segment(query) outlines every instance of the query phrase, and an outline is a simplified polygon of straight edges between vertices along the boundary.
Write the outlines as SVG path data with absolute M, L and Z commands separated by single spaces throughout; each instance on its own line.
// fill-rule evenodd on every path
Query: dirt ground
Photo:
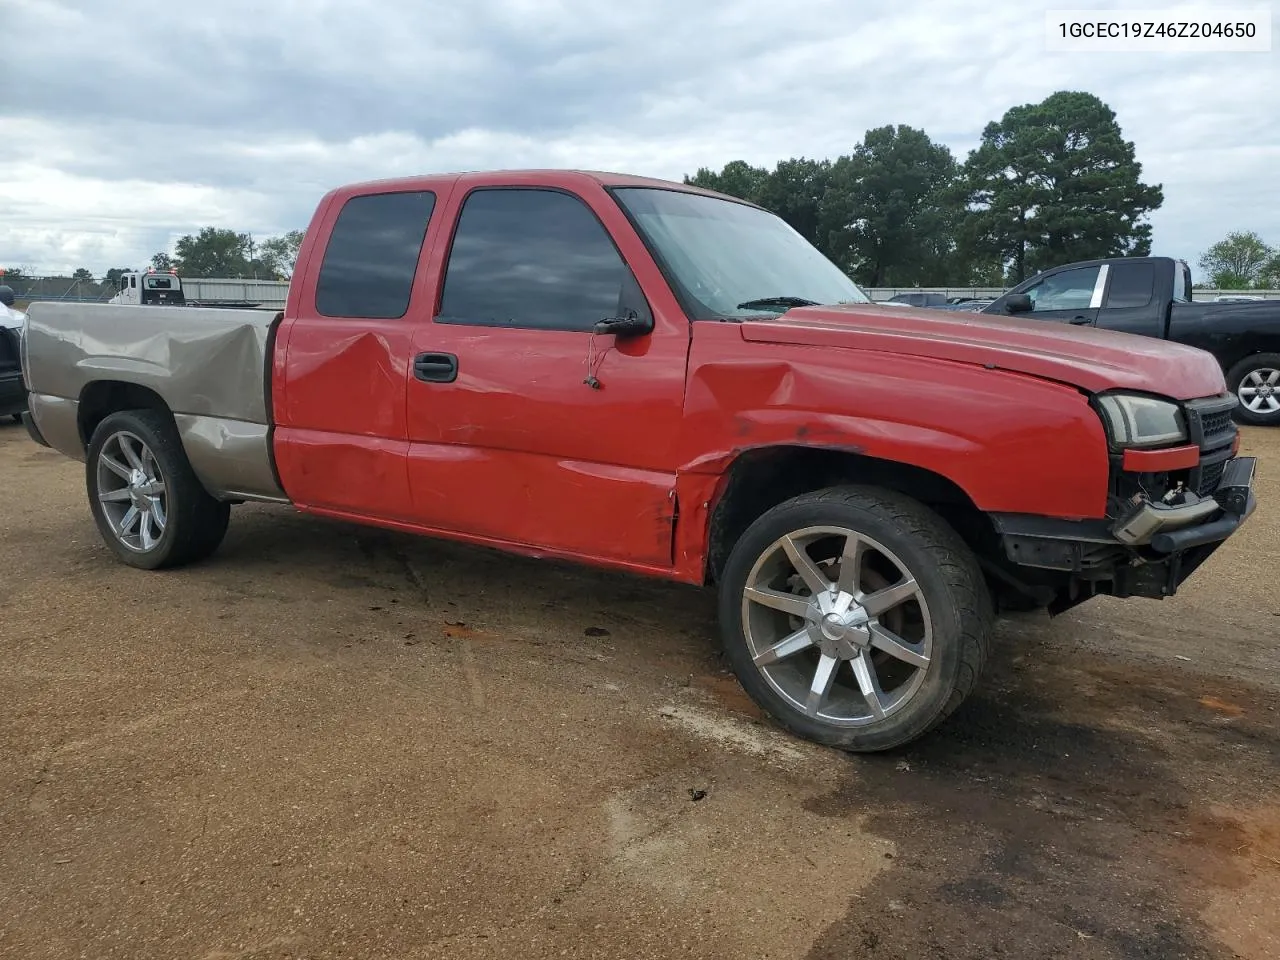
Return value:
M 16 958 L 301 958 L 662 957 L 916 960 L 1280 957 L 1280 431 L 1247 431 L 1244 451 L 1260 456 L 1260 509 L 1244 530 L 1169 601 L 1095 601 L 1052 622 L 1042 616 L 1002 622 L 994 662 L 979 693 L 932 738 L 890 756 L 851 758 L 792 739 L 761 719 L 714 654 L 712 598 L 698 591 L 304 518 L 282 508 L 238 507 L 227 542 L 211 562 L 175 573 L 145 574 L 115 563 L 99 540 L 84 503 L 82 467 L 0 427 L 0 484 L 9 504 L 0 534 L 0 956 Z

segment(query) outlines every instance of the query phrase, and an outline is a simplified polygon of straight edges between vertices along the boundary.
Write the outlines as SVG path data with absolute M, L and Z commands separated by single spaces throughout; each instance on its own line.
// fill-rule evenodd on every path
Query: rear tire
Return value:
M 1247 357 L 1231 368 L 1226 377 L 1228 385 L 1241 403 L 1235 410 L 1236 421 L 1249 425 L 1268 426 L 1280 425 L 1280 354 L 1270 353 L 1259 353 Z
M 786 728 L 806 739 L 855 753 L 893 749 L 921 737 L 949 716 L 973 690 L 986 663 L 993 613 L 990 595 L 975 557 L 951 527 L 928 508 L 900 494 L 874 487 L 842 486 L 795 497 L 760 516 L 735 544 L 721 577 L 719 613 L 724 650 L 747 694 Z
M 92 514 L 104 541 L 124 563 L 144 570 L 174 567 L 204 559 L 219 547 L 228 526 L 230 505 L 211 497 L 194 474 L 171 418 L 153 409 L 118 412 L 105 418 L 94 431 L 86 455 L 86 485 Z

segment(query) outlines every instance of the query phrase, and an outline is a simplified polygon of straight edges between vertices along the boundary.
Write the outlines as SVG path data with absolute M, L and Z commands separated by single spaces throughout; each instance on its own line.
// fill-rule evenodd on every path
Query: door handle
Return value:
M 1073 325 L 1084 325 L 1091 324 L 1093 321 L 1091 317 L 1085 316 L 1075 316 L 1069 322 Z
M 425 353 L 415 356 L 413 363 L 413 372 L 416 379 L 427 382 L 435 382 L 448 383 L 456 380 L 458 369 L 458 363 L 456 355 L 444 353 Z

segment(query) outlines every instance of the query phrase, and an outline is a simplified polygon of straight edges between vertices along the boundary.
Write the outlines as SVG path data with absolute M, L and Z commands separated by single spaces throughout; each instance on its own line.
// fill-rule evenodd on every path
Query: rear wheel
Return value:
M 203 559 L 214 552 L 227 532 L 230 506 L 211 497 L 196 478 L 170 419 L 155 410 L 138 410 L 117 413 L 105 418 L 93 433 L 86 456 L 86 482 L 92 515 L 105 542 L 123 562 L 145 570 L 172 567 Z
M 720 615 L 724 649 L 745 691 L 784 726 L 809 740 L 855 752 L 883 751 L 918 739 L 947 717 L 972 691 L 985 663 L 993 614 L 989 593 L 973 555 L 948 524 L 923 505 L 890 491 L 866 487 L 839 487 L 797 497 L 765 513 L 751 525 L 734 547 L 721 578 Z
M 1228 382 L 1241 404 L 1236 408 L 1236 419 L 1245 424 L 1258 425 L 1280 425 L 1280 354 L 1255 354 L 1236 364 L 1227 375 Z

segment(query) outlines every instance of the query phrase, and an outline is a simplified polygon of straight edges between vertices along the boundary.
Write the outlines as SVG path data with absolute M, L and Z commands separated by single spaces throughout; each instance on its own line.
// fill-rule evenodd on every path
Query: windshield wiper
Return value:
M 768 297 L 745 301 L 737 305 L 737 309 L 750 309 L 774 307 L 784 307 L 788 308 L 818 305 L 818 302 L 798 297 L 784 296 Z

